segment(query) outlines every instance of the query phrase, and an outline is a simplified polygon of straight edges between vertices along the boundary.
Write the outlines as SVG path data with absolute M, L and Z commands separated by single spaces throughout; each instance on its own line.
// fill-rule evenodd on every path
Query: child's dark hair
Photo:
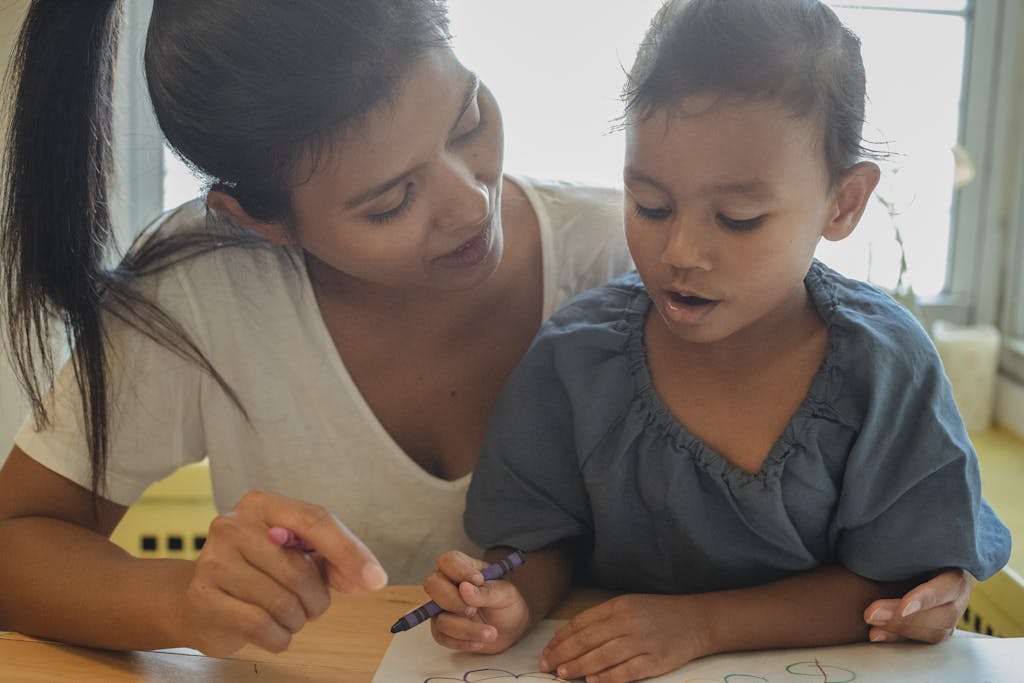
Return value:
M 107 454 L 108 380 L 103 317 L 111 314 L 180 354 L 198 362 L 242 406 L 178 324 L 134 289 L 132 279 L 181 258 L 222 246 L 223 240 L 188 234 L 175 244 L 160 242 L 112 269 L 103 265 L 112 241 L 107 189 L 112 171 L 111 128 L 114 60 L 121 17 L 121 0 L 32 0 L 13 54 L 7 84 L 12 105 L 4 164 L 0 235 L 0 282 L 4 288 L 5 324 L 13 365 L 40 426 L 48 424 L 45 392 L 54 376 L 54 331 L 74 348 L 72 362 L 81 396 L 95 494 L 102 490 Z M 444 0 L 155 0 L 145 51 L 146 75 L 156 116 L 172 148 L 215 188 L 232 195 L 255 220 L 289 222 L 291 191 L 299 163 L 318 159 L 342 130 L 392 94 L 415 58 L 450 40 Z
M 673 107 L 691 95 L 712 93 L 730 97 L 768 99 L 779 103 L 795 114 L 820 119 L 824 130 L 823 147 L 829 178 L 834 183 L 862 157 L 874 155 L 861 144 L 865 106 L 865 75 L 858 37 L 843 25 L 833 11 L 819 0 L 668 0 L 653 19 L 628 78 L 624 96 L 627 115 L 641 119 L 658 109 Z

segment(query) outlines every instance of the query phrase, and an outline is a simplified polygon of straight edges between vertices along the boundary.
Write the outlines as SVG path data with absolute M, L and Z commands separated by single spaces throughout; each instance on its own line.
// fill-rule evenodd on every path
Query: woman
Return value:
M 329 591 L 370 589 L 423 576 L 439 548 L 475 551 L 460 528 L 464 494 L 494 398 L 545 317 L 564 299 L 627 269 L 619 193 L 502 177 L 501 115 L 490 93 L 450 52 L 445 7 L 437 0 L 247 2 L 242 0 L 155 1 L 146 47 L 146 76 L 158 120 L 171 146 L 212 183 L 205 205 L 190 203 L 151 225 L 118 270 L 104 270 L 112 60 L 118 25 L 118 2 L 69 3 L 37 0 L 30 9 L 16 52 L 17 103 L 9 139 L 3 222 L 8 328 L 16 363 L 34 406 L 35 423 L 22 430 L 0 476 L 0 545 L 20 548 L 0 561 L 0 582 L 11 588 L 0 599 L 0 626 L 64 641 L 111 648 L 194 647 L 216 656 L 251 643 L 275 652 L 329 605 Z M 105 539 L 145 485 L 204 455 L 209 457 L 219 515 L 197 562 L 132 559 Z M 921 597 L 947 605 L 893 631 L 912 637 L 950 630 L 963 606 L 949 601 L 964 579 L 953 572 L 921 588 Z M 53 364 L 48 313 L 60 317 L 75 352 L 47 393 Z M 291 528 L 319 551 L 312 555 L 290 551 L 267 539 L 274 526 Z

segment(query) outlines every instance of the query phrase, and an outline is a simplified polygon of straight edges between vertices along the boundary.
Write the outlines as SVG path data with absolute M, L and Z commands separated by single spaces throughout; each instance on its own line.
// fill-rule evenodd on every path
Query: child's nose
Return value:
M 711 263 L 711 246 L 708 231 L 696 221 L 691 219 L 681 218 L 674 223 L 668 234 L 661 258 L 662 262 L 675 268 L 684 269 L 710 269 Z

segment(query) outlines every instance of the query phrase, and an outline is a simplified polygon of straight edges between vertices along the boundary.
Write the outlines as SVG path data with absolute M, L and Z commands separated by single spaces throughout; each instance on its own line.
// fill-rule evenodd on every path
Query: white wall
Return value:
M 0 464 L 6 459 L 15 431 L 20 424 L 27 410 L 27 404 L 22 397 L 20 389 L 7 362 L 6 352 L 0 355 Z M 0 7 L 0 66 L 5 72 L 11 50 L 16 39 L 17 33 L 28 6 L 28 0 L 5 0 Z M 5 343 L 0 343 L 0 348 L 6 348 Z

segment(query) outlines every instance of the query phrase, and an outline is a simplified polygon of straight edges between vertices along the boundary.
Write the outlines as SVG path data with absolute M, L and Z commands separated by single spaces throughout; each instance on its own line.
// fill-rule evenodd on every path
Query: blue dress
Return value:
M 757 473 L 743 472 L 689 432 L 665 407 L 651 384 L 642 331 L 651 302 L 637 273 L 630 273 L 573 300 L 546 324 L 500 396 L 469 490 L 464 520 L 468 536 L 482 547 L 511 546 L 530 551 L 567 538 L 583 542 L 593 579 L 605 587 L 621 591 L 683 594 L 753 586 L 835 562 L 874 581 L 912 579 L 932 570 L 959 566 L 983 581 L 1009 560 L 1010 533 L 982 498 L 977 461 L 934 347 L 916 320 L 885 293 L 868 284 L 846 278 L 815 261 L 804 281 L 812 300 L 829 333 L 829 350 L 803 401 Z

